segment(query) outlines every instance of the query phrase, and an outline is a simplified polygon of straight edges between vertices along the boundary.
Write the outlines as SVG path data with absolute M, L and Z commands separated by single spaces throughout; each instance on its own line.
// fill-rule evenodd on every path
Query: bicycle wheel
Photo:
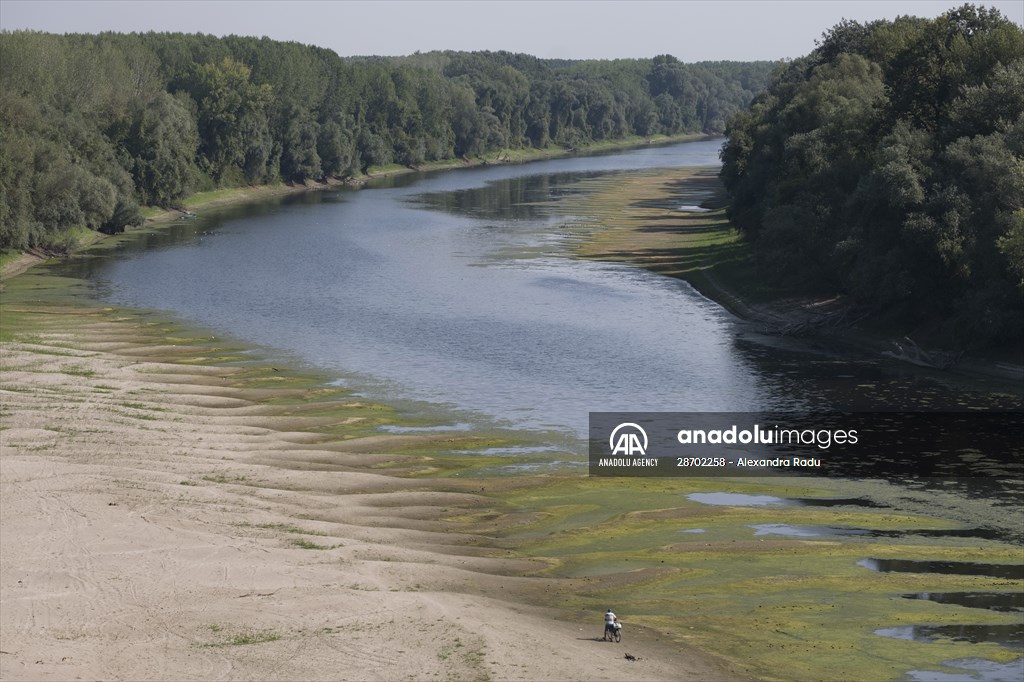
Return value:
M 621 629 L 616 628 L 613 633 L 613 637 L 615 642 L 617 643 L 621 641 Z

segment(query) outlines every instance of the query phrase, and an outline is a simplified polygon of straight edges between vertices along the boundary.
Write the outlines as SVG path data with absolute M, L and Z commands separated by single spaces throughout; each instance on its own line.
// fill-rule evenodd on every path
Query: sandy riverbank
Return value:
M 2 525 L 0 560 L 0 678 L 15 679 L 188 679 L 509 680 L 736 679 L 737 673 L 632 630 L 620 646 L 598 642 L 600 613 L 569 614 L 542 606 L 546 595 L 574 590 L 573 580 L 521 576 L 544 565 L 519 556 L 459 518 L 491 508 L 491 521 L 503 511 L 485 493 L 486 481 L 435 480 L 426 451 L 447 437 L 369 435 L 380 410 L 269 368 L 220 362 L 227 352 L 212 342 L 175 337 L 168 330 L 105 310 L 51 307 L 13 311 L 34 333 L 2 345 L 0 493 Z M 643 659 L 629 663 L 626 652 Z

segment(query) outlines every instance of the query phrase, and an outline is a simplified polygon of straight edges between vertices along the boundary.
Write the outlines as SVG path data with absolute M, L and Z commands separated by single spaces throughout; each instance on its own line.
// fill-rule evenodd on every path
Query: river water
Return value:
M 572 218 L 552 209 L 557 198 L 576 190 L 580 179 L 648 168 L 717 165 L 720 141 L 701 141 L 600 155 L 389 178 L 365 188 L 310 193 L 216 213 L 125 244 L 113 257 L 77 259 L 67 267 L 90 282 L 97 298 L 115 304 L 164 310 L 211 330 L 273 349 L 329 373 L 358 392 L 383 401 L 424 401 L 456 410 L 459 420 L 558 432 L 583 442 L 589 411 L 778 411 L 841 408 L 877 410 L 1020 405 L 1020 399 L 997 395 L 983 386 L 953 386 L 939 375 L 875 357 L 862 357 L 765 338 L 682 282 L 626 265 L 577 260 L 570 252 Z

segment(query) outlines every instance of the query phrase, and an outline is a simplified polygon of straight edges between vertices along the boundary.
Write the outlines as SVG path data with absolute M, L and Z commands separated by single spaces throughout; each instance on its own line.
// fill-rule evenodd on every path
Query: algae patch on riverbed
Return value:
M 939 634 L 929 642 L 890 638 L 875 632 L 888 627 L 988 624 L 1009 625 L 1020 621 L 1020 615 L 905 599 L 902 593 L 964 590 L 1018 593 L 1024 586 L 1019 579 L 935 573 L 877 573 L 857 563 L 868 556 L 1020 565 L 1022 555 L 1018 545 L 978 538 L 905 536 L 880 538 L 863 536 L 806 539 L 756 536 L 753 526 L 770 523 L 857 528 L 885 531 L 951 528 L 951 522 L 887 508 L 714 506 L 688 500 L 687 494 L 720 490 L 790 499 L 818 495 L 843 496 L 843 483 L 830 481 L 824 490 L 802 481 L 761 483 L 714 480 L 562 480 L 503 496 L 510 504 L 534 511 L 537 520 L 509 533 L 519 551 L 547 561 L 546 575 L 581 578 L 586 586 L 558 605 L 580 614 L 614 608 L 629 628 L 641 626 L 749 666 L 752 673 L 766 679 L 896 679 L 909 669 L 933 669 L 950 659 L 972 657 L 1007 662 L 1019 656 L 1021 651 L 989 642 L 973 644 Z
M 559 205 L 561 212 L 574 217 L 577 253 L 586 259 L 632 263 L 657 273 L 685 280 L 703 294 L 728 308 L 743 310 L 747 304 L 773 300 L 786 293 L 767 286 L 758 274 L 751 247 L 725 217 L 725 196 L 715 168 L 674 168 L 633 172 L 585 180 L 578 185 L 576 192 L 564 198 Z

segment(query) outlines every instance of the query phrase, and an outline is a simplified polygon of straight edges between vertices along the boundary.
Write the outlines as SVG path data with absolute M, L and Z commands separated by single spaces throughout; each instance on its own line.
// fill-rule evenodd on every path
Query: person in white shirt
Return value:
M 604 615 L 605 628 L 604 629 L 604 636 L 607 637 L 614 634 L 615 626 L 618 621 L 617 616 L 613 613 L 611 609 L 608 609 Z

